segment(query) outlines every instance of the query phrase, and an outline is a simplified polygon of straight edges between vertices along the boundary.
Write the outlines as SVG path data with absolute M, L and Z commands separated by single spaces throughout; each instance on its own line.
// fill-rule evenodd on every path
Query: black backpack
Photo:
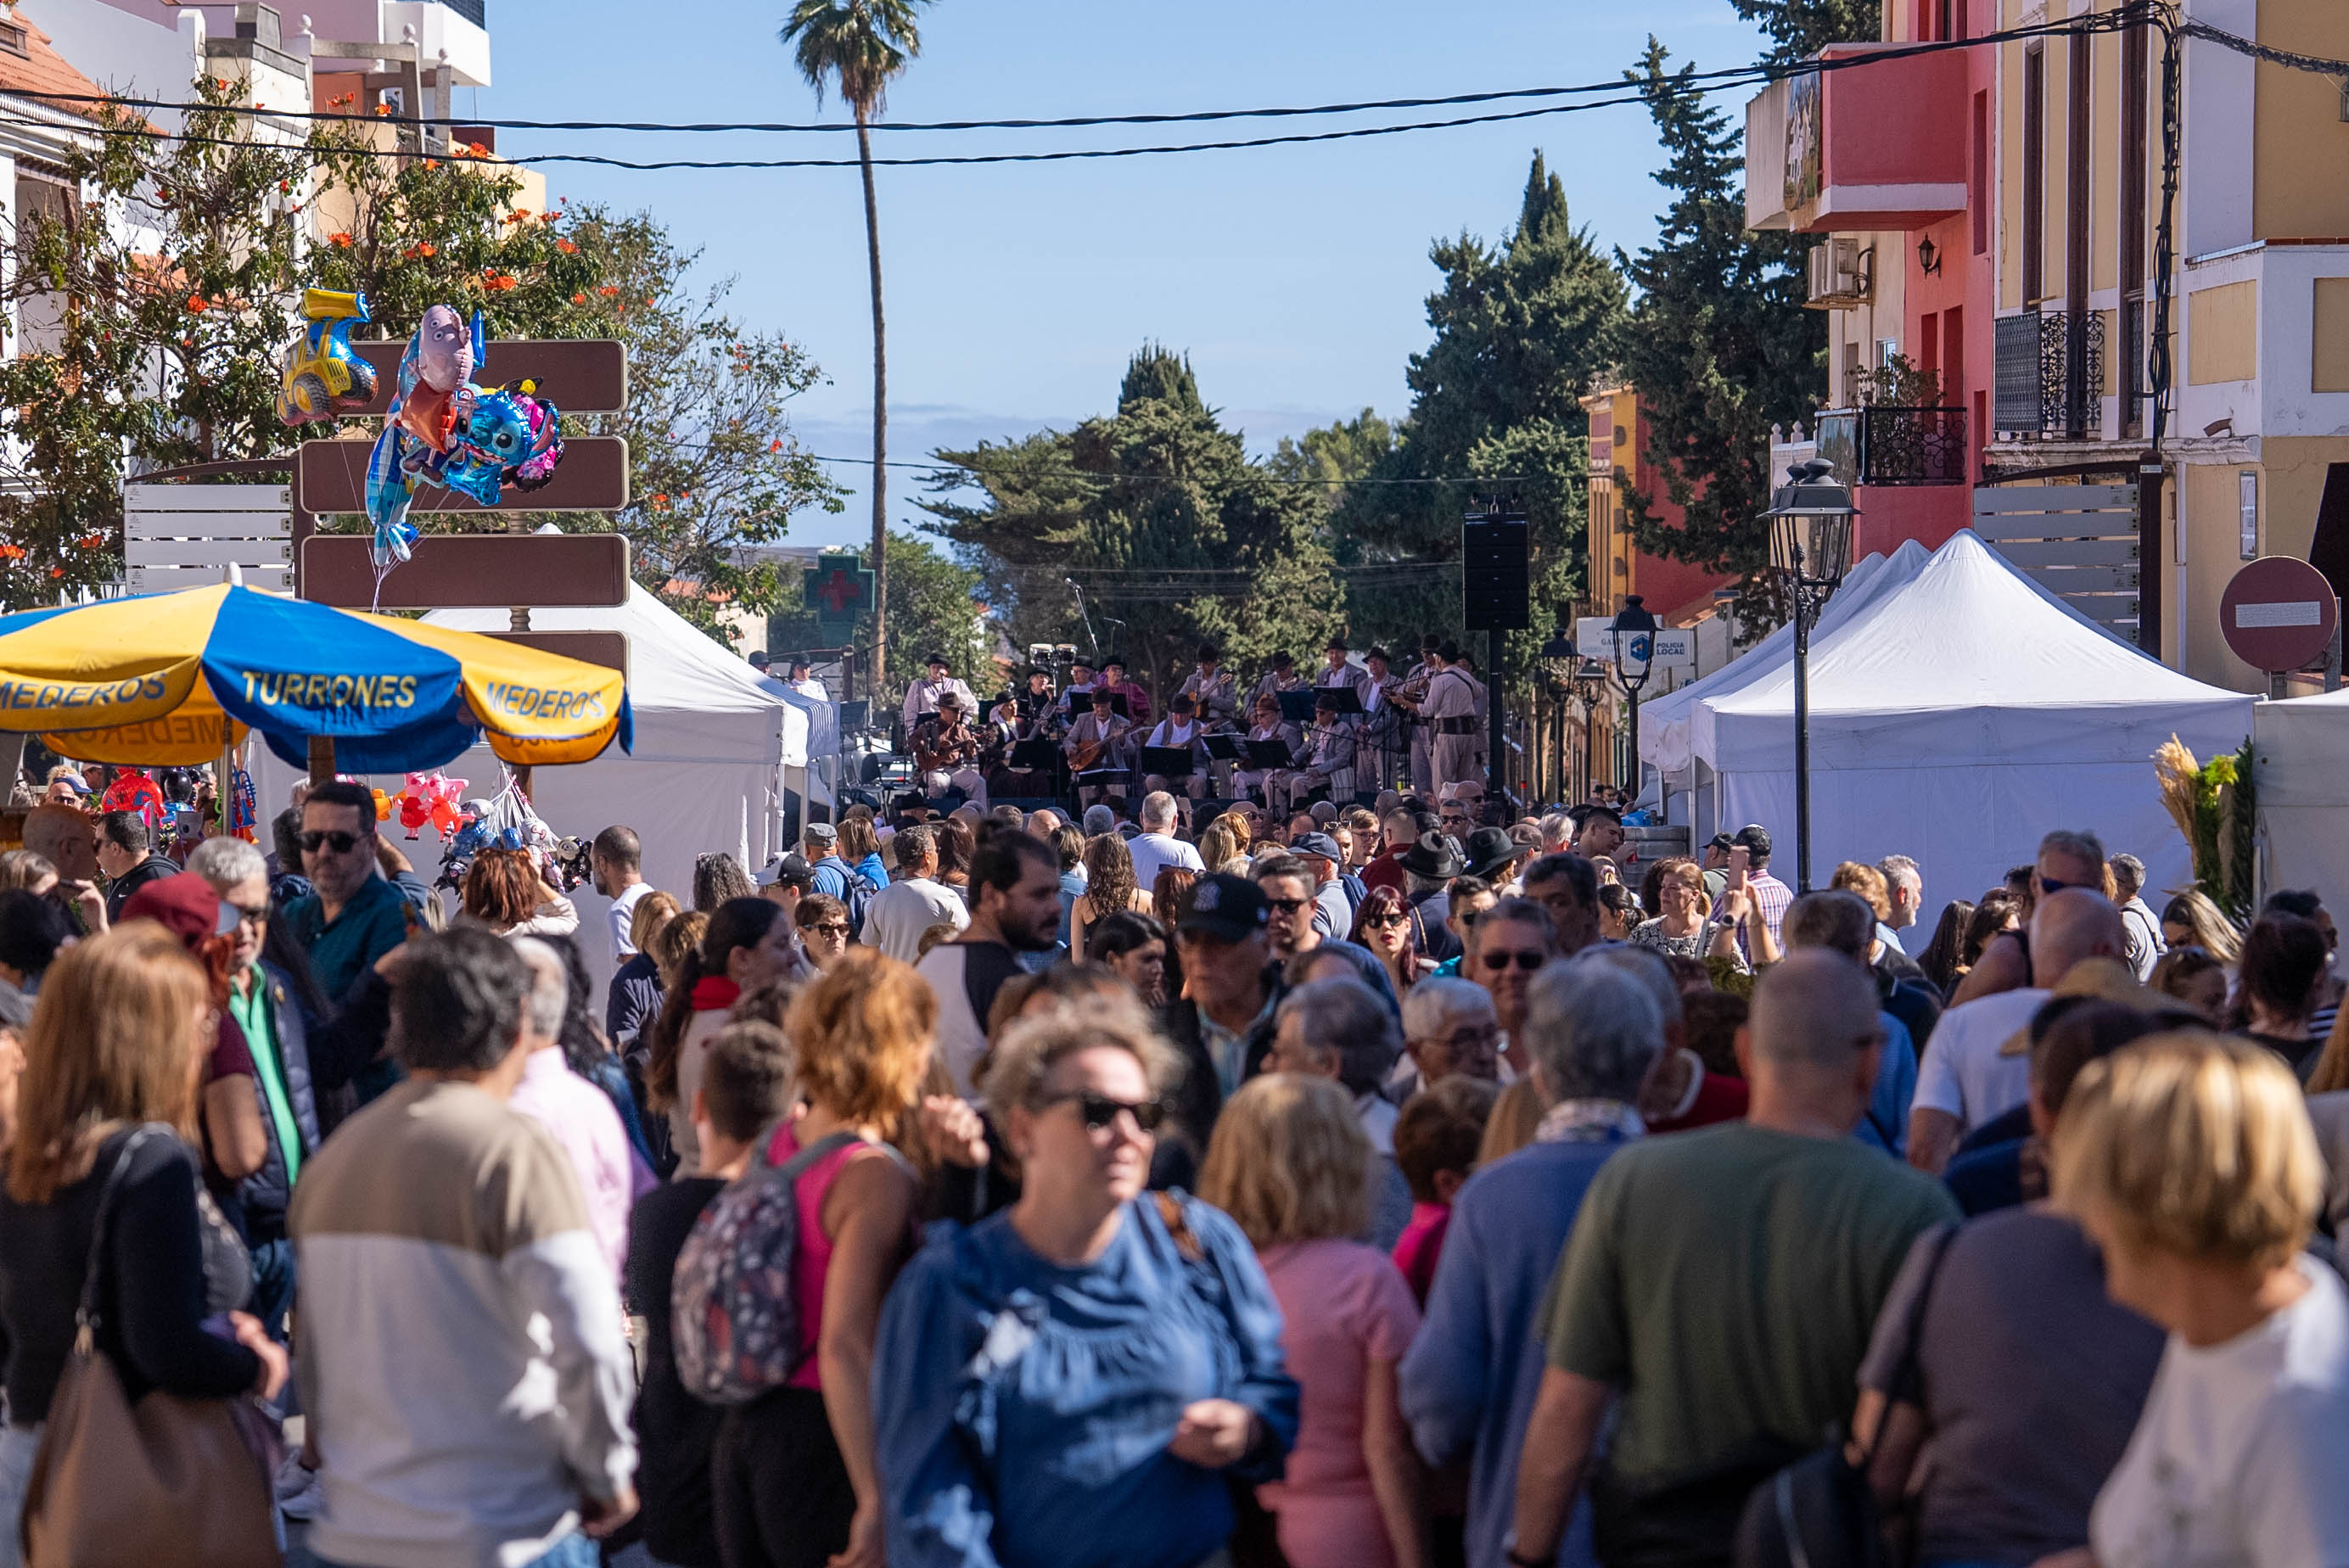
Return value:
M 1853 1461 L 1839 1429 L 1821 1448 L 1778 1471 L 1752 1493 L 1739 1523 L 1735 1545 L 1736 1568 L 1899 1568 L 1912 1553 L 1895 1552 L 1868 1476 L 1874 1447 Z M 1917 1361 L 1919 1340 L 1935 1278 L 1960 1226 L 1950 1222 L 1941 1227 L 1907 1321 L 1906 1346 L 1891 1381 L 1883 1423 L 1891 1420 L 1891 1405 L 1917 1400 L 1920 1380 Z
M 853 940 L 862 942 L 869 903 L 880 891 L 865 874 L 853 868 L 847 873 L 844 903 Z

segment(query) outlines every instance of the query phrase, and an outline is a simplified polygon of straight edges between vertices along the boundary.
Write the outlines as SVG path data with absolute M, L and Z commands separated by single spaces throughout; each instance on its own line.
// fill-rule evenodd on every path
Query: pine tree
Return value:
M 1533 158 L 1516 226 L 1497 247 L 1464 234 L 1431 249 L 1444 284 L 1426 304 L 1434 341 L 1409 365 L 1413 404 L 1396 447 L 1373 477 L 1412 483 L 1358 487 L 1347 494 L 1333 521 L 1334 542 L 1347 565 L 1450 561 L 1457 556 L 1462 515 L 1469 501 L 1484 494 L 1508 496 L 1526 507 L 1533 543 L 1537 625 L 1568 613 L 1579 587 L 1585 535 L 1586 418 L 1578 399 L 1607 363 L 1626 307 L 1624 280 L 1588 232 L 1573 225 L 1562 183 L 1537 151 Z M 1351 593 L 1348 606 L 1356 639 L 1414 642 L 1423 630 L 1456 631 L 1462 612 L 1457 573 L 1440 569 L 1399 585 L 1390 576 Z M 1490 487 L 1417 482 L 1480 475 L 1495 480 Z
M 1823 318 L 1806 309 L 1803 257 L 1809 237 L 1748 232 L 1744 226 L 1739 138 L 1722 110 L 1707 106 L 1690 78 L 1692 67 L 1667 69 L 1668 52 L 1651 36 L 1640 69 L 1626 76 L 1641 89 L 1669 159 L 1658 180 L 1672 194 L 1654 244 L 1621 263 L 1641 295 L 1620 338 L 1619 364 L 1640 398 L 1650 457 L 1664 474 L 1666 497 L 1686 513 L 1683 527 L 1664 527 L 1655 516 L 1653 493 L 1627 491 L 1626 509 L 1640 549 L 1723 572 L 1750 573 L 1767 561 L 1766 530 L 1758 518 L 1770 490 L 1765 469 L 1769 428 L 1808 416 L 1826 346 Z

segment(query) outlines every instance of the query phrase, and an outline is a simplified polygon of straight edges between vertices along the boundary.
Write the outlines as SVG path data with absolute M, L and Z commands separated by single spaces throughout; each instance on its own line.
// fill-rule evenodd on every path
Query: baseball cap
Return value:
M 1715 833 L 1703 846 L 1708 850 L 1716 850 L 1726 851 L 1736 847 L 1736 840 L 1733 835 L 1725 831 Z
M 1244 941 L 1267 928 L 1269 906 L 1257 884 L 1247 879 L 1223 873 L 1211 873 L 1197 880 L 1185 896 L 1176 923 L 1177 933 L 1195 932 L 1229 944 Z
M 1299 835 L 1292 841 L 1288 847 L 1293 853 L 1324 860 L 1336 863 L 1343 858 L 1333 839 L 1324 832 L 1313 831 Z
M 836 826 L 828 822 L 811 822 L 802 830 L 802 837 L 805 841 L 826 845 L 836 844 L 838 835 Z
M 796 853 L 786 853 L 771 861 L 755 876 L 756 884 L 762 889 L 780 885 L 797 887 L 802 891 L 812 888 L 813 867 L 804 857 Z
M 1772 841 L 1767 830 L 1757 824 L 1749 824 L 1739 830 L 1733 841 L 1733 845 L 1745 847 L 1755 856 L 1766 859 L 1771 852 Z

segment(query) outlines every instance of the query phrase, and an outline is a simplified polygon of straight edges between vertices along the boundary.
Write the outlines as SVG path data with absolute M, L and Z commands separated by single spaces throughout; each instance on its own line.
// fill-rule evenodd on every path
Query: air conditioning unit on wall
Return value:
M 1871 293 L 1873 246 L 1863 249 L 1857 237 L 1832 236 L 1808 252 L 1806 304 L 1808 308 L 1828 310 L 1853 308 L 1867 302 Z

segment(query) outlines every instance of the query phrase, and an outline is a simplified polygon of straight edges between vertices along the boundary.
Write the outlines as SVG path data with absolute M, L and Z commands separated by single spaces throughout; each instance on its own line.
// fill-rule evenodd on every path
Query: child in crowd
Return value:
M 1450 1217 L 1452 1199 L 1475 1168 L 1477 1151 L 1499 1092 L 1495 1083 L 1453 1074 L 1413 1096 L 1400 1112 L 1393 1132 L 1396 1162 L 1409 1184 L 1413 1201 L 1413 1215 L 1393 1249 L 1392 1259 L 1423 1307 L 1432 1283 Z

